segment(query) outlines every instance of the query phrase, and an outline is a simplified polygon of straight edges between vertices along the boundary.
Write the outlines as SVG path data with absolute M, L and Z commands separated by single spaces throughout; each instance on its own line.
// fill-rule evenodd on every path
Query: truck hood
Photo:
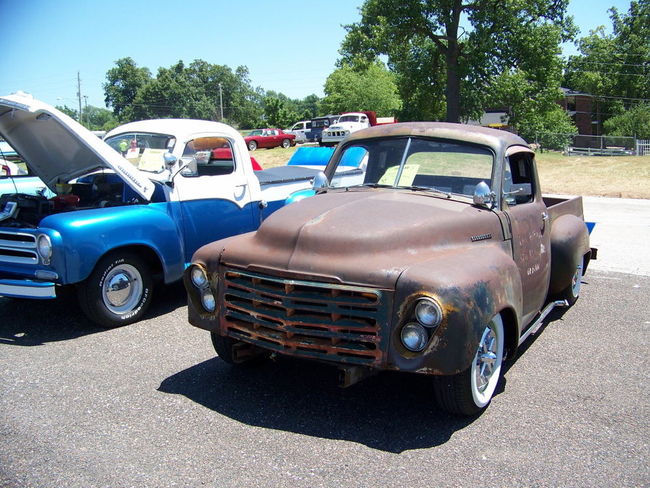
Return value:
M 124 158 L 90 131 L 60 111 L 25 94 L 14 94 L 0 97 L 0 133 L 9 143 L 25 159 L 32 170 L 52 191 L 56 191 L 56 183 L 63 183 L 93 171 L 107 168 L 114 171 L 137 193 L 146 200 L 150 200 L 154 190 L 154 183 Z
M 218 244 L 225 249 L 222 255 L 222 262 L 254 270 L 274 269 L 300 275 L 325 277 L 335 282 L 356 283 L 391 288 L 403 270 L 417 262 L 423 262 L 445 252 L 454 252 L 460 246 L 480 246 L 483 241 L 502 239 L 501 223 L 495 213 L 466 203 L 406 190 L 362 189 L 349 191 L 338 190 L 315 196 L 287 206 L 272 214 L 255 233 Z
M 333 125 L 329 126 L 328 130 L 329 129 L 334 130 L 358 130 L 358 129 L 367 127 L 367 124 L 365 124 L 358 122 L 343 122 L 341 123 L 337 123 Z

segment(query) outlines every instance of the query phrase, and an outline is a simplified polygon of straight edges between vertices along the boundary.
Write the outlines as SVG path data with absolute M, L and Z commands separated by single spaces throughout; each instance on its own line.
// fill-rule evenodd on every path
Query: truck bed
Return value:
M 583 204 L 582 197 L 580 196 L 565 198 L 554 196 L 543 196 L 543 200 L 547 208 L 550 219 L 552 223 L 557 217 L 568 214 L 574 215 L 582 219 L 583 219 Z
M 261 171 L 254 172 L 262 187 L 274 184 L 284 184 L 313 179 L 319 172 L 319 170 L 297 166 L 281 166 Z

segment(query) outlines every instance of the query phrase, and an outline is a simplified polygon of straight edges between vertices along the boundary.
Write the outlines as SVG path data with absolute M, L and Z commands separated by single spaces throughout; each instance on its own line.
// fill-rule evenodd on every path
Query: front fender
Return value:
M 388 363 L 391 369 L 423 373 L 448 375 L 462 372 L 470 366 L 485 326 L 494 315 L 505 309 L 512 309 L 516 318 L 515 330 L 518 335 L 522 306 L 522 288 L 519 272 L 504 242 L 478 246 L 469 246 L 441 252 L 438 257 L 410 268 L 403 272 L 397 283 L 393 327 L 391 332 Z M 434 331 L 426 348 L 420 353 L 409 352 L 401 343 L 400 334 L 402 326 L 413 319 L 414 301 L 420 296 L 429 296 L 437 299 L 443 310 L 443 321 Z
M 64 283 L 79 283 L 89 276 L 99 259 L 113 249 L 134 246 L 145 246 L 153 250 L 161 261 L 166 281 L 172 281 L 181 277 L 184 267 L 182 244 L 178 228 L 168 212 L 167 203 L 153 203 L 155 204 L 109 207 L 56 214 L 47 217 L 40 223 L 41 227 L 55 230 L 59 235 L 57 242 L 64 251 L 58 250 L 57 255 L 65 255 L 65 269 L 61 269 L 58 263 L 53 260 L 52 264 L 63 278 Z

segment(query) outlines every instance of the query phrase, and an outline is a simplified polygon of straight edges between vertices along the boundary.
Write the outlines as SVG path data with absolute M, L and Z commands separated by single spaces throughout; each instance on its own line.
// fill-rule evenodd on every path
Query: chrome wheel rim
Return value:
M 139 271 L 134 266 L 125 264 L 113 268 L 107 276 L 102 287 L 102 298 L 104 303 L 108 310 L 115 314 L 120 315 L 127 313 L 133 310 L 140 301 L 143 290 L 143 283 Z
M 580 293 L 582 277 L 582 266 L 578 266 L 572 278 L 571 290 L 573 297 L 578 297 Z
M 500 316 L 496 315 L 490 322 L 483 332 L 472 365 L 471 372 L 472 394 L 475 404 L 481 408 L 488 404 L 496 388 L 499 379 L 503 356 L 504 343 L 502 322 Z

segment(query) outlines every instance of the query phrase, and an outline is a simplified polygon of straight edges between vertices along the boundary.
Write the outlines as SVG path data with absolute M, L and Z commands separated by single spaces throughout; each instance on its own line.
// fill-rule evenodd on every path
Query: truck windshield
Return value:
M 344 163 L 350 153 L 363 153 L 366 164 L 366 168 L 363 185 L 372 186 L 405 187 L 416 189 L 430 189 L 451 193 L 472 196 L 476 185 L 484 180 L 490 186 L 494 156 L 489 149 L 460 142 L 453 142 L 411 137 L 361 141 L 346 147 L 339 160 L 339 165 Z
M 105 142 L 122 155 L 140 170 L 159 173 L 165 169 L 164 158 L 164 153 L 168 151 L 172 151 L 176 141 L 175 138 L 168 135 L 153 133 L 129 133 L 119 134 L 106 139 Z
M 359 116 L 357 115 L 344 115 L 339 118 L 339 122 L 359 122 Z

